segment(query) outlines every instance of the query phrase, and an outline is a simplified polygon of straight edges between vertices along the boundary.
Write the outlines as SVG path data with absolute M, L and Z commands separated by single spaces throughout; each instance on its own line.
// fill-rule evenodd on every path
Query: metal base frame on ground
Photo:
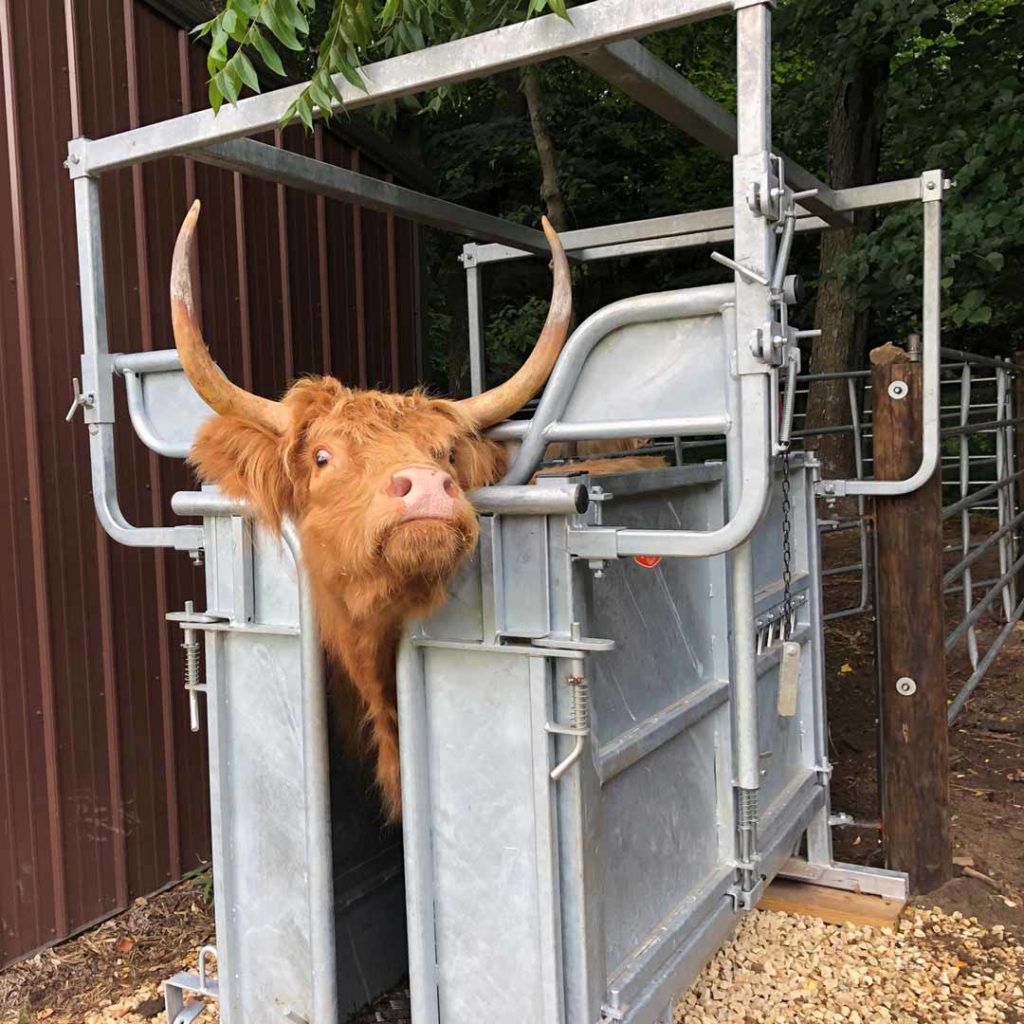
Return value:
M 483 521 L 483 541 L 449 606 L 404 643 L 399 674 L 409 971 L 417 1024 L 528 1019 L 549 1024 L 666 1020 L 674 999 L 778 872 L 888 895 L 904 892 L 904 876 L 832 864 L 821 652 L 820 576 L 814 495 L 904 494 L 932 475 L 938 456 L 939 311 L 941 174 L 836 192 L 771 147 L 771 4 L 752 0 L 595 0 L 571 9 L 572 22 L 550 15 L 365 67 L 365 90 L 336 82 L 350 109 L 560 56 L 570 56 L 733 160 L 733 203 L 728 208 L 565 234 L 572 257 L 584 260 L 730 241 L 733 255 L 712 254 L 732 275 L 717 286 L 633 297 L 599 310 L 573 332 L 531 422 L 500 425 L 493 434 L 521 442 L 507 479 L 472 496 Z M 133 424 L 144 443 L 163 456 L 182 457 L 206 411 L 185 380 L 173 350 L 120 356 L 108 350 L 99 194 L 101 174 L 162 156 L 181 156 L 451 229 L 483 243 L 464 252 L 472 310 L 478 310 L 482 264 L 547 251 L 540 232 L 245 138 L 276 126 L 302 87 L 296 86 L 98 140 L 74 139 L 67 158 L 76 193 L 84 334 L 81 388 L 74 397 L 90 433 L 94 501 L 103 529 L 124 545 L 176 548 L 207 560 L 207 612 L 174 616 L 190 633 L 206 632 L 220 995 L 227 1024 L 332 1023 L 361 995 L 373 996 L 405 956 L 395 948 L 393 899 L 401 891 L 394 844 L 369 834 L 356 797 L 331 806 L 321 655 L 293 532 L 280 549 L 248 525 L 245 509 L 208 492 L 175 496 L 178 514 L 204 517 L 202 525 L 135 528 L 118 505 L 113 441 L 115 376 L 123 377 Z M 851 210 L 914 199 L 923 203 L 924 454 L 918 471 L 905 481 L 818 480 L 815 462 L 788 458 L 801 333 L 788 322 L 796 287 L 786 268 L 796 232 L 850 224 Z M 567 478 L 529 483 L 549 441 L 650 436 L 717 437 L 725 447 L 725 464 L 622 476 L 607 483 Z M 737 113 L 733 118 L 632 38 L 723 13 L 734 14 L 737 34 Z M 478 391 L 484 375 L 482 324 L 471 314 L 472 378 Z M 232 695 L 251 678 L 267 691 L 257 707 Z M 782 533 L 795 546 L 780 565 Z M 181 978 L 171 994 L 196 986 Z

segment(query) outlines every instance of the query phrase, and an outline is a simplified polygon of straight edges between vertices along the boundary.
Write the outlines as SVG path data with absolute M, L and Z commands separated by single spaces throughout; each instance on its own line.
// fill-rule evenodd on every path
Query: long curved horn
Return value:
M 541 221 L 552 253 L 553 265 L 553 292 L 545 325 L 530 355 L 520 369 L 507 381 L 495 388 L 459 402 L 460 408 L 470 416 L 481 429 L 491 426 L 506 419 L 534 397 L 547 380 L 569 333 L 572 314 L 572 289 L 569 265 L 560 238 L 545 216 Z
M 173 254 L 170 284 L 173 332 L 176 346 L 185 374 L 199 395 L 216 412 L 223 415 L 233 415 L 257 422 L 278 432 L 284 432 L 290 416 L 280 403 L 253 394 L 233 384 L 212 359 L 195 316 L 191 269 L 194 247 L 195 230 L 200 210 L 200 202 L 197 198 L 186 216 L 179 231 Z

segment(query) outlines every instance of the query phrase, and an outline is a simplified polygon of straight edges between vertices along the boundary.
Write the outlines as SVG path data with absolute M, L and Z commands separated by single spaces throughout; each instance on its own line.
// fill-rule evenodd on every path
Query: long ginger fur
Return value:
M 285 514 L 297 523 L 324 647 L 358 695 L 363 715 L 363 730 L 388 820 L 400 818 L 401 806 L 395 671 L 396 648 L 405 623 L 428 614 L 444 602 L 448 582 L 477 541 L 479 524 L 464 491 L 498 481 L 506 469 L 506 455 L 500 446 L 480 435 L 456 404 L 417 393 L 399 394 L 351 390 L 332 378 L 312 378 L 296 382 L 282 400 L 291 420 L 283 434 L 235 416 L 213 416 L 199 431 L 189 458 L 203 479 L 217 484 L 226 495 L 250 501 L 262 523 L 277 531 Z M 403 521 L 398 503 L 381 489 L 394 472 L 410 465 L 436 466 L 452 474 L 457 486 L 453 519 Z M 313 457 L 320 448 L 332 452 L 330 465 L 319 467 Z

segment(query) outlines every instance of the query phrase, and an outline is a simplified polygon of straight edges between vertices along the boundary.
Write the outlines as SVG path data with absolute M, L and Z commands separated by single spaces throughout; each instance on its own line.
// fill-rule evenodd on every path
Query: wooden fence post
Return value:
M 882 833 L 887 866 L 909 873 L 912 891 L 928 893 L 952 877 L 952 850 L 949 815 L 949 770 L 944 632 L 943 555 L 941 475 L 939 470 L 920 490 L 901 497 L 875 499 L 878 568 L 879 676 L 880 681 Z M 923 366 L 890 345 L 871 353 L 875 476 L 879 479 L 906 479 L 918 469 L 922 451 L 922 405 Z

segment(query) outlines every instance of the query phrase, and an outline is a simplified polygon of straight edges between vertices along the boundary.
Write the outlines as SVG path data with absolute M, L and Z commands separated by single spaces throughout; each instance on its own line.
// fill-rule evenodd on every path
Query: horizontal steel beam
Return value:
M 579 63 L 711 149 L 720 156 L 731 158 L 736 152 L 737 125 L 735 116 L 703 93 L 685 78 L 634 39 L 603 46 L 573 58 Z M 818 195 L 801 201 L 801 205 L 809 212 L 822 217 L 832 226 L 848 226 L 851 218 L 836 205 L 834 191 L 797 163 L 784 156 L 786 181 L 796 190 L 818 189 Z
M 476 239 L 501 241 L 535 254 L 549 254 L 549 247 L 541 231 L 399 186 L 392 183 L 267 144 L 248 139 L 237 139 L 196 150 L 191 156 L 198 161 L 244 173 L 330 198 L 358 204 L 362 207 L 387 213 L 393 213 L 429 226 L 455 231 Z
M 722 207 L 708 210 L 564 232 L 561 237 L 567 251 L 574 260 L 583 262 L 732 241 L 732 207 Z M 921 177 L 916 177 L 833 191 L 836 209 L 844 212 L 921 200 L 923 194 Z M 468 266 L 524 258 L 532 254 L 520 248 L 501 244 L 469 245 L 464 248 L 464 260 Z M 798 217 L 796 231 L 801 232 L 826 230 L 830 225 L 825 219 L 802 211 Z M 943 188 L 947 191 L 951 184 L 945 181 Z
M 571 22 L 551 14 L 376 62 L 360 69 L 364 88 L 355 87 L 340 75 L 333 78 L 348 111 L 420 93 L 444 85 L 468 81 L 519 66 L 533 64 L 638 35 L 659 31 L 733 10 L 732 0 L 596 0 L 571 9 Z M 223 106 L 218 114 L 203 110 L 98 140 L 76 140 L 69 149 L 69 166 L 72 176 L 92 175 L 227 140 L 256 134 L 276 127 L 305 87 L 300 83 Z

